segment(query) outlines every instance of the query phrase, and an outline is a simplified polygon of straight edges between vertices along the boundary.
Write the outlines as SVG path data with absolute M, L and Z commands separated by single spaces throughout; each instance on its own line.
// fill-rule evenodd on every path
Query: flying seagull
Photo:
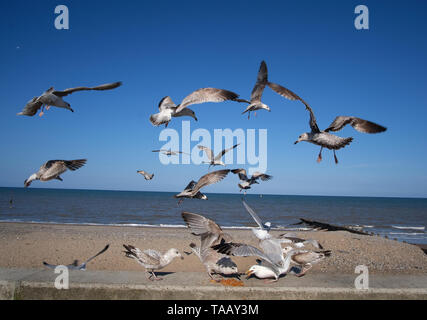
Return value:
M 179 203 L 181 203 L 184 198 L 195 198 L 200 199 L 207 200 L 207 196 L 201 193 L 200 189 L 207 186 L 218 182 L 225 178 L 230 171 L 230 170 L 226 169 L 222 170 L 214 171 L 204 175 L 196 183 L 194 180 L 190 182 L 184 190 L 178 194 L 173 197 L 180 199 Z
M 131 245 L 127 245 L 123 244 L 124 248 L 126 249 L 125 253 L 126 257 L 134 259 L 145 268 L 147 272 L 150 270 L 151 274 L 148 279 L 153 281 L 154 280 L 162 280 L 162 278 L 157 277 L 154 272 L 154 270 L 159 270 L 170 264 L 174 258 L 179 257 L 182 259 L 184 259 L 180 252 L 177 249 L 173 248 L 170 249 L 163 254 L 157 251 L 152 249 L 148 249 L 143 251 Z
M 230 275 L 238 273 L 237 265 L 227 256 L 219 253 L 211 248 L 211 246 L 233 240 L 229 234 L 223 232 L 219 225 L 213 221 L 201 215 L 188 212 L 182 212 L 182 217 L 194 236 L 199 236 L 201 241 L 200 247 L 197 247 L 196 244 L 192 243 L 190 245 L 191 250 L 195 253 L 205 267 L 210 278 L 218 282 L 221 279 L 214 279 L 212 273 Z
M 256 83 L 252 91 L 250 100 L 249 104 L 245 110 L 242 114 L 248 112 L 248 120 L 250 117 L 250 112 L 255 112 L 256 116 L 256 110 L 263 109 L 271 111 L 269 106 L 261 102 L 261 98 L 266 85 L 268 84 L 268 76 L 267 67 L 265 61 L 262 61 L 259 70 Z M 246 101 L 241 101 L 244 102 Z
M 182 100 L 181 104 L 176 105 L 169 96 L 164 97 L 159 104 L 159 113 L 153 114 L 150 117 L 150 121 L 155 127 L 164 124 L 166 128 L 172 117 L 190 116 L 197 121 L 197 118 L 193 110 L 187 108 L 189 105 L 205 103 L 206 102 L 221 102 L 229 100 L 239 102 L 243 102 L 236 93 L 227 90 L 212 88 L 202 88 L 193 92 Z
M 76 170 L 84 166 L 87 160 L 85 159 L 80 159 L 76 160 L 50 160 L 42 165 L 37 173 L 32 174 L 29 178 L 24 181 L 24 187 L 29 187 L 33 180 L 47 181 L 55 179 L 62 181 L 64 180 L 59 176 L 63 173 L 68 169 L 72 171 Z
M 352 137 L 343 138 L 329 133 L 331 131 L 335 132 L 340 130 L 349 123 L 354 129 L 360 132 L 373 134 L 374 133 L 378 133 L 386 131 L 386 128 L 373 122 L 358 118 L 357 117 L 341 116 L 336 117 L 329 127 L 323 131 L 319 129 L 313 112 L 310 106 L 306 102 L 301 99 L 301 100 L 305 105 L 310 114 L 310 119 L 309 124 L 312 132 L 307 132 L 300 135 L 297 141 L 293 142 L 296 144 L 301 141 L 305 141 L 321 146 L 317 161 L 319 163 L 322 159 L 322 155 L 321 155 L 323 148 L 333 150 L 334 154 L 335 163 L 338 164 L 338 160 L 335 152 L 351 143 L 353 139 Z
M 91 257 L 81 264 L 79 266 L 79 264 L 78 260 L 74 260 L 74 262 L 73 263 L 66 266 L 68 269 L 75 270 L 86 270 L 86 265 L 92 260 L 98 256 L 103 253 L 109 248 L 109 244 L 107 244 L 102 250 L 95 255 Z M 59 265 L 54 265 L 43 262 L 43 266 L 44 265 L 49 268 L 54 269 Z
M 157 152 L 162 153 L 168 156 L 180 154 L 189 154 L 181 151 L 173 151 L 170 149 L 161 149 L 159 150 L 152 150 L 152 152 Z
M 73 112 L 75 111 L 70 107 L 70 104 L 64 101 L 63 97 L 78 91 L 91 90 L 110 90 L 118 87 L 123 83 L 119 82 L 113 82 L 115 83 L 104 84 L 99 86 L 93 87 L 81 87 L 71 88 L 61 91 L 57 91 L 52 87 L 47 90 L 40 97 L 35 97 L 29 101 L 21 112 L 16 115 L 34 116 L 41 107 L 42 109 L 39 115 L 42 116 L 44 113 L 44 109 L 46 105 L 46 110 L 49 110 L 50 106 L 54 106 L 67 109 Z
M 141 170 L 137 170 L 137 173 L 142 174 L 140 175 L 144 176 L 145 180 L 149 180 L 153 179 L 154 175 L 154 173 L 152 174 L 150 174 L 145 171 Z
M 204 146 L 199 145 L 198 147 L 199 149 L 204 151 L 207 156 L 209 160 L 209 162 L 202 162 L 209 164 L 209 169 L 211 166 L 215 166 L 220 165 L 225 166 L 225 165 L 221 160 L 224 154 L 240 145 L 241 144 L 235 144 L 235 145 L 229 148 L 223 150 L 215 156 L 214 155 L 213 151 L 209 148 Z
M 319 262 L 331 254 L 330 250 L 315 251 L 307 250 L 296 250 L 289 246 L 286 247 L 281 250 L 285 255 L 291 259 L 291 263 L 302 267 L 302 271 L 296 275 L 299 277 L 303 276 L 307 271 L 311 269 L 313 265 Z
M 250 189 L 252 184 L 259 184 L 258 179 L 260 179 L 263 181 L 267 181 L 273 178 L 272 176 L 267 174 L 263 174 L 259 172 L 255 172 L 249 179 L 247 176 L 246 170 L 242 168 L 238 168 L 240 169 L 235 169 L 231 170 L 232 173 L 237 174 L 238 174 L 239 178 L 242 181 L 237 185 L 240 189 L 240 191 Z
M 324 147 L 333 150 L 336 165 L 338 162 L 335 151 L 340 149 L 351 143 L 353 139 L 352 137 L 344 138 L 329 133 L 329 131 L 338 131 L 348 124 L 351 124 L 357 131 L 365 133 L 377 133 L 386 131 L 386 128 L 370 121 L 351 116 L 338 116 L 326 130 L 322 131 L 319 129 L 312 109 L 309 104 L 292 91 L 280 85 L 274 83 L 268 82 L 268 86 L 274 91 L 280 95 L 290 100 L 298 100 L 303 103 L 310 114 L 310 119 L 309 124 L 312 132 L 306 132 L 299 136 L 298 140 L 293 143 L 296 144 L 301 141 L 306 141 L 321 146 L 317 161 L 319 162 L 323 159 L 321 154 Z

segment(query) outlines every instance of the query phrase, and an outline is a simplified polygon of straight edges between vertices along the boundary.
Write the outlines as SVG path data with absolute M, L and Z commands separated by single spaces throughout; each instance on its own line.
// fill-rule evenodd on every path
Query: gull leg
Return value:
M 159 280 L 163 280 L 163 279 L 156 276 L 154 272 L 154 270 L 151 271 L 151 272 L 154 277 L 154 280 L 159 281 Z
M 46 108 L 46 110 L 49 110 L 50 109 L 50 105 L 47 105 Z
M 165 127 L 166 129 L 168 127 L 168 123 L 170 122 L 166 122 Z
M 278 278 L 276 279 L 277 278 L 269 280 L 264 280 L 264 283 L 269 284 L 273 283 L 278 281 Z
M 338 160 L 336 156 L 335 150 L 333 151 L 334 153 L 334 159 L 336 164 L 338 164 Z
M 179 200 L 177 205 L 179 206 L 184 200 L 185 199 L 181 199 Z
M 318 155 L 317 161 L 319 164 L 322 160 L 322 153 L 321 155 L 323 148 L 322 146 Z
M 39 114 L 39 117 L 42 117 L 44 113 L 44 105 L 42 105 L 42 109 Z
M 255 116 L 257 116 L 256 110 L 254 113 Z
M 214 281 L 219 282 L 222 280 L 222 277 L 218 275 L 217 276 L 216 278 L 214 277 L 213 276 L 210 270 L 209 272 L 208 270 L 208 274 L 210 278 Z
M 304 266 L 303 267 L 301 271 L 301 272 L 296 275 L 297 277 L 301 277 L 305 275 L 307 271 L 311 269 L 312 267 L 312 265 L 310 264 L 306 264 L 309 266 L 306 270 Z
M 250 118 L 250 110 L 248 113 L 248 121 Z

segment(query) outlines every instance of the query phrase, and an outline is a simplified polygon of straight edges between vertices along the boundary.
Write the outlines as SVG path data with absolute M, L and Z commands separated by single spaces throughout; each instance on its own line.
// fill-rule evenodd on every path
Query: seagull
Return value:
M 154 173 L 152 174 L 150 174 L 145 171 L 141 170 L 137 170 L 137 174 L 138 173 L 144 176 L 145 180 L 149 180 L 153 179 L 154 175 Z
M 238 168 L 240 169 L 235 169 L 231 170 L 232 173 L 237 174 L 238 174 L 239 178 L 242 181 L 237 185 L 240 189 L 240 191 L 250 189 L 252 184 L 259 184 L 258 179 L 260 179 L 263 181 L 267 181 L 273 178 L 271 175 L 263 174 L 259 172 L 255 172 L 249 179 L 247 176 L 246 170 L 242 168 Z
M 224 154 L 240 145 L 241 144 L 235 144 L 235 145 L 227 149 L 223 149 L 220 153 L 218 153 L 215 157 L 213 152 L 210 148 L 203 146 L 199 145 L 198 147 L 199 149 L 204 151 L 206 154 L 209 160 L 209 162 L 202 162 L 209 164 L 209 170 L 211 166 L 215 166 L 219 165 L 226 166 L 221 160 Z
M 258 229 L 252 228 L 252 230 L 256 237 L 260 240 L 267 239 L 273 237 L 269 234 L 269 230 L 270 232 L 272 226 L 271 222 L 262 222 L 262 221 L 253 209 L 252 209 L 243 199 L 242 202 L 244 206 L 247 211 L 258 225 Z
M 201 193 L 200 189 L 211 184 L 217 183 L 226 177 L 226 176 L 230 171 L 225 169 L 223 170 L 214 171 L 204 175 L 196 183 L 194 180 L 190 182 L 184 190 L 178 194 L 173 197 L 181 199 L 178 204 L 182 202 L 183 198 L 195 198 L 200 199 L 207 200 L 207 196 Z
M 159 150 L 152 150 L 152 152 L 157 152 L 162 153 L 168 156 L 180 154 L 189 154 L 181 151 L 173 151 L 170 149 L 161 149 Z
M 210 278 L 216 281 L 220 281 L 222 278 L 214 279 L 212 273 L 229 275 L 238 273 L 237 265 L 227 256 L 219 253 L 211 248 L 211 246 L 233 240 L 230 234 L 224 233 L 218 224 L 211 220 L 201 215 L 188 212 L 182 212 L 182 216 L 187 226 L 191 231 L 193 235 L 200 236 L 201 242 L 200 247 L 197 247 L 196 244 L 192 243 L 190 245 L 191 250 L 195 253 L 205 267 Z
M 153 281 L 154 280 L 162 280 L 162 278 L 157 277 L 154 272 L 154 270 L 158 270 L 163 268 L 168 265 L 172 262 L 174 258 L 179 257 L 182 259 L 184 259 L 180 252 L 177 249 L 173 248 L 170 249 L 164 254 L 152 249 L 148 249 L 143 251 L 131 245 L 127 245 L 123 244 L 124 248 L 126 249 L 125 253 L 126 257 L 134 259 L 145 268 L 147 272 L 150 270 L 151 274 L 148 279 Z
M 75 270 L 86 270 L 86 265 L 92 260 L 98 256 L 103 253 L 109 248 L 109 244 L 107 244 L 102 250 L 95 255 L 91 257 L 81 264 L 79 266 L 78 260 L 74 260 L 74 262 L 73 263 L 66 266 L 68 269 Z M 54 265 L 43 262 L 43 266 L 44 265 L 49 268 L 54 269 L 59 265 Z
M 62 98 L 77 91 L 90 90 L 110 90 L 118 87 L 123 83 L 119 82 L 113 82 L 115 83 L 104 84 L 99 86 L 93 87 L 81 87 L 71 88 L 61 91 L 57 91 L 52 87 L 47 90 L 40 97 L 35 97 L 29 101 L 21 112 L 16 115 L 34 116 L 41 107 L 42 109 L 39 116 L 43 116 L 45 105 L 47 110 L 49 110 L 50 106 L 54 106 L 67 109 L 74 112 L 69 103 L 65 102 Z
M 296 234 L 292 233 L 284 233 L 286 234 L 282 234 L 278 237 L 281 239 L 286 239 L 290 240 L 295 247 L 300 248 L 304 247 L 306 245 L 310 244 L 317 249 L 323 249 L 323 247 L 317 240 L 313 239 L 303 239 L 296 236 Z
M 85 165 L 87 159 L 79 159 L 77 160 L 50 160 L 42 165 L 37 173 L 32 174 L 29 178 L 24 181 L 24 187 L 29 187 L 33 180 L 48 181 L 54 179 L 62 181 L 64 180 L 59 176 L 63 173 L 68 169 L 72 171 L 76 170 L 80 168 Z
M 309 124 L 312 132 L 307 132 L 300 135 L 297 141 L 293 142 L 296 144 L 301 141 L 306 141 L 317 145 L 321 147 L 317 160 L 318 163 L 323 159 L 321 154 L 324 147 L 334 151 L 334 155 L 335 163 L 338 164 L 338 160 L 335 152 L 340 149 L 348 145 L 353 141 L 352 137 L 343 138 L 329 133 L 329 131 L 338 131 L 348 124 L 358 131 L 364 133 L 378 133 L 386 131 L 386 128 L 370 121 L 355 117 L 349 116 L 337 116 L 328 128 L 323 131 L 319 129 L 313 112 L 310 106 L 306 102 L 301 99 L 301 100 L 305 105 L 310 114 L 310 119 Z
M 260 278 L 274 278 L 271 282 L 276 282 L 282 274 L 286 273 L 290 270 L 291 258 L 290 256 L 283 257 L 282 248 L 280 244 L 274 241 L 268 240 L 260 241 L 260 246 L 262 251 L 257 248 L 247 244 L 230 242 L 222 243 L 212 246 L 212 249 L 216 250 L 220 253 L 228 255 L 245 257 L 250 256 L 255 256 L 260 258 L 265 265 L 263 267 L 256 275 Z M 253 272 L 253 268 L 246 273 L 249 277 Z
M 303 276 L 307 271 L 311 269 L 313 265 L 319 262 L 331 254 L 330 250 L 317 251 L 303 250 L 296 250 L 289 246 L 286 247 L 281 250 L 286 257 L 290 257 L 292 263 L 302 267 L 302 271 L 296 275 L 299 277 Z
M 250 112 L 254 111 L 256 116 L 256 110 L 263 109 L 271 111 L 269 106 L 261 102 L 261 98 L 266 85 L 268 84 L 268 78 L 267 67 L 265 61 L 262 61 L 259 70 L 256 83 L 252 91 L 251 95 L 251 99 L 248 106 L 242 114 L 248 112 L 248 120 L 250 117 Z M 246 101 L 241 101 L 244 102 Z
M 237 98 L 240 96 L 233 92 L 224 89 L 208 88 L 202 88 L 193 92 L 182 100 L 181 104 L 176 105 L 169 96 L 164 97 L 159 104 L 159 113 L 153 114 L 150 117 L 150 121 L 155 127 L 164 124 L 166 128 L 172 117 L 190 116 L 197 121 L 194 111 L 186 107 L 193 104 L 199 104 L 207 102 L 221 102 L 229 100 L 239 102 L 246 102 L 243 100 Z

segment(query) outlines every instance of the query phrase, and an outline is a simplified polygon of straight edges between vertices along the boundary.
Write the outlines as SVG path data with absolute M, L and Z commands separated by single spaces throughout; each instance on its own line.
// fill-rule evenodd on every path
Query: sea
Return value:
M 218 223 L 223 228 L 249 228 L 257 226 L 242 204 L 242 194 L 207 194 L 209 200 L 185 199 L 179 206 L 177 199 L 173 198 L 174 193 L 163 192 L 85 190 L 31 188 L 4 188 L 0 189 L 0 222 L 20 222 L 66 224 L 130 226 L 173 227 L 185 227 L 180 212 L 187 211 L 202 214 Z M 427 224 L 427 198 L 394 198 L 325 196 L 269 195 L 249 194 L 245 196 L 245 201 L 255 210 L 262 220 L 272 222 L 276 228 L 286 230 L 305 230 L 310 229 L 305 225 L 298 224 L 302 218 L 344 226 L 361 227 L 363 231 L 410 243 L 427 244 L 427 234 L 425 228 Z

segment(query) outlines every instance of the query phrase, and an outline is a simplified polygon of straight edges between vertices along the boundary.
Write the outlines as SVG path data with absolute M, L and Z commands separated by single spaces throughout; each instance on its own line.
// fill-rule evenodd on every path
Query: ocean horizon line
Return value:
M 389 199 L 415 199 L 426 200 L 427 197 L 411 196 L 374 196 L 352 195 L 338 195 L 304 194 L 288 194 L 256 193 L 244 195 L 247 196 L 286 196 L 309 197 L 331 197 L 354 198 L 366 198 Z M 173 191 L 166 191 L 144 190 L 132 190 L 98 189 L 72 188 L 59 188 L 37 187 L 33 187 L 30 189 L 47 190 L 57 190 L 80 191 L 90 191 L 113 192 L 135 192 L 158 193 L 178 193 L 183 190 Z M 245 196 L 241 193 L 222 192 L 205 192 L 205 194 L 230 195 L 238 195 Z M 22 189 L 24 190 L 28 188 L 22 187 L 18 187 L 0 186 L 0 188 L 7 189 Z

